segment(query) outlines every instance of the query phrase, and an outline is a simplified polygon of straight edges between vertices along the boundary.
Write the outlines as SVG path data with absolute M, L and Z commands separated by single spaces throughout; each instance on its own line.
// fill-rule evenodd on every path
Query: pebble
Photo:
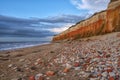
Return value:
M 75 67 L 74 69 L 76 70 L 80 70 L 81 67 Z
M 35 80 L 44 80 L 43 75 L 44 74 L 40 73 L 35 75 Z
M 102 75 L 103 77 L 107 77 L 108 75 L 108 73 L 107 72 L 103 72 Z
M 24 62 L 26 60 L 24 59 L 20 59 L 19 62 Z
M 69 72 L 71 70 L 68 68 L 66 68 L 62 71 L 65 73 Z
M 115 73 L 113 72 L 109 72 L 109 76 L 114 77 L 115 77 Z
M 115 80 L 114 77 L 109 77 L 109 80 Z
M 71 69 L 72 67 L 73 66 L 67 63 L 66 66 L 67 69 Z
M 29 79 L 30 80 L 35 80 L 35 77 L 34 76 L 30 76 Z
M 12 64 L 10 64 L 9 63 L 8 68 L 10 68 L 14 65 Z
M 53 71 L 47 71 L 46 74 L 48 76 L 54 76 L 55 74 L 55 72 Z
M 76 67 L 80 66 L 80 63 L 79 62 L 75 62 L 74 65 L 74 67 Z

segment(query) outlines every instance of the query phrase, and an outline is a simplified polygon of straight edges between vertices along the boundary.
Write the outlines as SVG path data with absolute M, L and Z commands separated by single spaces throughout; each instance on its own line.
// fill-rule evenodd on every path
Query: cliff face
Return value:
M 110 4 L 108 5 L 108 9 L 106 10 L 95 14 L 91 17 L 85 20 L 78 23 L 72 27 L 65 31 L 53 37 L 53 41 L 56 41 L 68 39 L 76 39 L 80 38 L 93 36 L 95 35 L 99 35 L 111 32 L 120 31 L 120 0 L 111 0 Z

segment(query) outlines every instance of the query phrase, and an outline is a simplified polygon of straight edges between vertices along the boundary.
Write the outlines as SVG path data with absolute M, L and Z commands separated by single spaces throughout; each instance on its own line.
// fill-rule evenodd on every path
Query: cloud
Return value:
M 74 15 L 67 15 L 63 14 L 63 15 L 56 16 L 43 18 L 32 18 L 26 19 L 13 17 L 0 15 L 0 36 L 3 37 L 28 37 L 41 38 L 50 37 L 63 31 L 70 27 L 73 23 L 74 24 L 79 21 L 85 19 L 86 16 Z
M 86 18 L 84 17 L 87 15 L 82 16 L 84 15 L 80 16 L 82 15 L 68 15 L 64 14 L 62 15 L 55 16 L 51 17 L 49 17 L 42 19 L 38 18 L 34 18 L 32 19 L 36 20 L 40 22 L 53 23 L 75 23 Z
M 76 8 L 80 9 L 81 10 L 87 10 L 91 13 L 98 12 L 107 8 L 107 4 L 111 1 L 109 0 L 71 0 L 71 3 L 76 6 Z
M 68 23 L 70 24 L 66 24 L 61 27 L 60 27 L 49 29 L 49 31 L 56 33 L 60 33 L 66 30 L 71 26 L 75 24 L 70 23 L 72 24 Z

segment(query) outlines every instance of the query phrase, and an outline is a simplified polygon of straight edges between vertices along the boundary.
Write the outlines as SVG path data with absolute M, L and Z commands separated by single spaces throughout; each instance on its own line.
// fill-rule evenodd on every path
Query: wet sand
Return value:
M 70 41 L 65 41 L 48 44 L 43 45 L 39 46 L 32 47 L 14 50 L 2 51 L 0 51 L 0 80 L 120 80 L 120 32 L 115 32 L 117 33 L 112 33 L 104 35 L 91 37 L 87 38 Z

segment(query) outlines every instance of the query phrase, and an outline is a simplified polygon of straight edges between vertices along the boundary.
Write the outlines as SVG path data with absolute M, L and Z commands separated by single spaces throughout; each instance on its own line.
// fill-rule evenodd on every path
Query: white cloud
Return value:
M 68 24 L 63 25 L 63 27 L 59 27 L 48 29 L 50 31 L 56 33 L 60 33 L 66 30 L 71 26 L 74 24 L 70 23 Z
M 91 13 L 98 12 L 107 8 L 107 6 L 110 1 L 111 0 L 71 0 L 71 3 L 77 7 L 75 8 L 77 8 L 81 10 L 82 9 L 87 10 Z

